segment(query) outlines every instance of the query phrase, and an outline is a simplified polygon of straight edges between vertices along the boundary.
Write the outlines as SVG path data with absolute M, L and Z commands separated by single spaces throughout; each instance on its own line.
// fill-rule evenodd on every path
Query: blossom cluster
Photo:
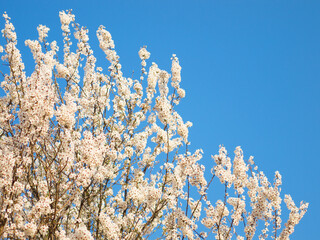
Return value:
M 257 236 L 261 239 L 273 238 L 280 240 L 288 239 L 308 208 L 308 204 L 302 202 L 300 207 L 296 206 L 290 195 L 285 195 L 284 201 L 287 206 L 288 221 L 282 225 L 281 175 L 276 171 L 273 184 L 256 166 L 252 157 L 246 160 L 240 147 L 235 148 L 233 161 L 222 145 L 218 154 L 213 157 L 210 178 L 201 163 L 202 149 L 190 152 L 189 129 L 193 123 L 184 120 L 175 108 L 185 96 L 185 90 L 181 88 L 181 66 L 176 55 L 172 56 L 171 72 L 160 69 L 155 62 L 148 67 L 147 61 L 151 55 L 144 46 L 138 52 L 142 68 L 139 80 L 125 77 L 111 34 L 101 25 L 96 32 L 100 47 L 110 64 L 105 71 L 98 65 L 89 42 L 88 30 L 77 23 L 71 11 L 61 11 L 59 15 L 63 34 L 63 52 L 60 52 L 56 41 L 49 42 L 49 28 L 40 24 L 38 28 L 39 40 L 26 40 L 25 45 L 30 49 L 35 63 L 33 72 L 27 76 L 21 53 L 17 47 L 17 36 L 8 14 L 4 14 L 5 25 L 2 34 L 5 43 L 0 47 L 1 57 L 8 67 L 2 72 L 1 87 L 5 93 L 0 99 L 0 239 L 59 239 L 64 240 L 79 239 L 144 239 L 154 235 L 163 239 L 253 239 Z M 215 201 L 209 199 L 208 188 L 219 181 L 224 188 L 224 194 Z

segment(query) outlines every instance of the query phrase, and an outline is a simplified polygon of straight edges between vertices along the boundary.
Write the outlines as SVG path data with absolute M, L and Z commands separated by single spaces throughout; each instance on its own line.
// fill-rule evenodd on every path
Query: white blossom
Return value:
M 236 147 L 233 158 L 222 145 L 211 163 L 211 173 L 205 169 L 202 149 L 191 151 L 189 129 L 193 123 L 184 120 L 175 107 L 185 95 L 185 90 L 181 88 L 181 68 L 178 58 L 173 54 L 170 74 L 154 63 L 147 69 L 147 61 L 151 55 L 144 46 L 138 52 L 141 62 L 141 76 L 125 77 L 111 34 L 101 25 L 96 32 L 100 47 L 109 62 L 106 68 L 100 66 L 91 48 L 87 29 L 79 25 L 71 11 L 61 11 L 59 15 L 63 37 L 63 58 L 60 57 L 58 41 L 48 42 L 49 27 L 38 25 L 39 40 L 25 40 L 34 60 L 34 71 L 27 76 L 22 58 L 17 45 L 18 41 L 15 29 L 8 15 L 4 13 L 5 24 L 2 33 L 6 44 L 0 47 L 2 59 L 8 67 L 1 81 L 1 87 L 5 93 L 0 100 L 0 239 L 60 239 L 64 240 L 79 239 L 144 239 L 159 236 L 163 239 L 200 239 L 205 238 L 226 239 L 266 239 L 272 234 L 277 239 L 288 239 L 306 212 L 309 204 L 302 202 L 297 208 L 290 195 L 285 195 L 284 201 L 289 211 L 288 221 L 282 225 L 282 198 L 281 191 L 282 177 L 277 170 L 272 184 L 250 156 L 246 161 L 241 147 Z M 220 196 L 216 195 L 212 205 L 209 192 L 222 190 L 212 185 L 221 183 L 224 193 Z M 206 231 L 197 230 L 203 224 Z

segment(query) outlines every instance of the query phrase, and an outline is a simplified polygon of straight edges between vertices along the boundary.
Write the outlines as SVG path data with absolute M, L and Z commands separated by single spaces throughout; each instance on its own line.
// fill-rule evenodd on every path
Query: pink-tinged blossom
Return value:
M 259 171 L 252 157 L 245 159 L 241 146 L 235 149 L 233 158 L 222 145 L 211 163 L 211 171 L 205 172 L 202 149 L 190 151 L 189 129 L 193 123 L 184 120 L 176 110 L 176 106 L 185 95 L 185 90 L 181 88 L 181 66 L 175 54 L 171 59 L 171 75 L 153 62 L 147 71 L 147 64 L 150 54 L 144 46 L 138 52 L 141 62 L 141 75 L 136 79 L 134 74 L 130 77 L 125 77 L 111 34 L 101 25 L 96 32 L 100 47 L 109 62 L 106 68 L 100 67 L 90 45 L 88 29 L 79 25 L 71 11 L 61 11 L 59 15 L 63 37 L 62 58 L 56 41 L 48 42 L 49 27 L 38 25 L 38 40 L 26 40 L 25 44 L 31 51 L 35 63 L 32 74 L 26 76 L 24 63 L 17 45 L 17 35 L 8 14 L 3 15 L 5 23 L 2 33 L 6 44 L 0 47 L 1 58 L 8 66 L 0 84 L 5 93 L 0 102 L 0 238 L 21 239 L 59 239 L 63 240 L 80 239 L 122 239 L 126 240 L 151 238 L 156 235 L 164 239 L 267 239 L 273 236 L 276 240 L 288 239 L 307 210 L 309 204 L 302 202 L 298 208 L 289 195 L 285 195 L 284 201 L 290 213 L 286 224 L 282 223 L 282 197 L 281 192 L 282 176 L 277 171 L 272 184 L 263 172 Z M 212 201 L 209 192 L 219 190 L 212 185 L 221 183 L 225 192 Z

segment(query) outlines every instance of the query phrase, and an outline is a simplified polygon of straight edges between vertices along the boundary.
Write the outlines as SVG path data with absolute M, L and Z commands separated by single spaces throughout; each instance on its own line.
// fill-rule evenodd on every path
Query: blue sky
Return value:
M 151 60 L 157 63 L 160 68 L 170 70 L 170 57 L 174 52 L 179 57 L 182 68 L 182 87 L 186 89 L 186 98 L 178 108 L 184 119 L 195 123 L 189 133 L 193 149 L 202 148 L 205 153 L 203 162 L 210 168 L 210 155 L 216 153 L 220 144 L 224 144 L 231 153 L 237 145 L 242 146 L 246 157 L 253 155 L 260 168 L 272 180 L 274 171 L 279 170 L 283 177 L 283 193 L 290 193 L 297 204 L 302 200 L 310 202 L 309 210 L 296 230 L 292 239 L 318 239 L 318 220 L 320 212 L 320 179 L 319 175 L 320 161 L 318 152 L 320 148 L 320 27 L 320 2 L 316 0 L 206 0 L 179 0 L 111 1 L 107 0 L 91 1 L 72 1 L 0 0 L 0 12 L 7 11 L 17 29 L 19 45 L 23 48 L 23 41 L 28 38 L 35 39 L 37 35 L 36 26 L 43 23 L 52 29 L 49 33 L 49 40 L 57 40 L 62 47 L 58 13 L 60 10 L 73 9 L 77 22 L 88 27 L 93 44 L 97 43 L 95 33 L 99 25 L 104 25 L 112 34 L 124 71 L 128 73 L 139 69 L 139 59 L 137 53 L 141 46 L 146 45 L 151 53 Z M 24 59 L 30 59 L 30 55 Z

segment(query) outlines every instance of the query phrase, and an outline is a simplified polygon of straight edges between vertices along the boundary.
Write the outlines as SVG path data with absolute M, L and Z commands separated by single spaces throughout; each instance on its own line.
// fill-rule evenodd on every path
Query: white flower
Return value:
M 145 60 L 150 58 L 150 51 L 149 53 L 146 49 L 146 47 L 142 47 L 139 51 L 138 54 L 139 52 L 139 56 L 141 60 Z
M 45 41 L 44 40 L 48 35 L 48 33 L 50 29 L 47 27 L 43 25 L 39 25 L 37 28 L 39 36 L 39 41 L 41 42 Z
M 33 223 L 27 223 L 25 226 L 25 234 L 28 236 L 33 237 L 35 234 L 37 230 L 37 226 Z

